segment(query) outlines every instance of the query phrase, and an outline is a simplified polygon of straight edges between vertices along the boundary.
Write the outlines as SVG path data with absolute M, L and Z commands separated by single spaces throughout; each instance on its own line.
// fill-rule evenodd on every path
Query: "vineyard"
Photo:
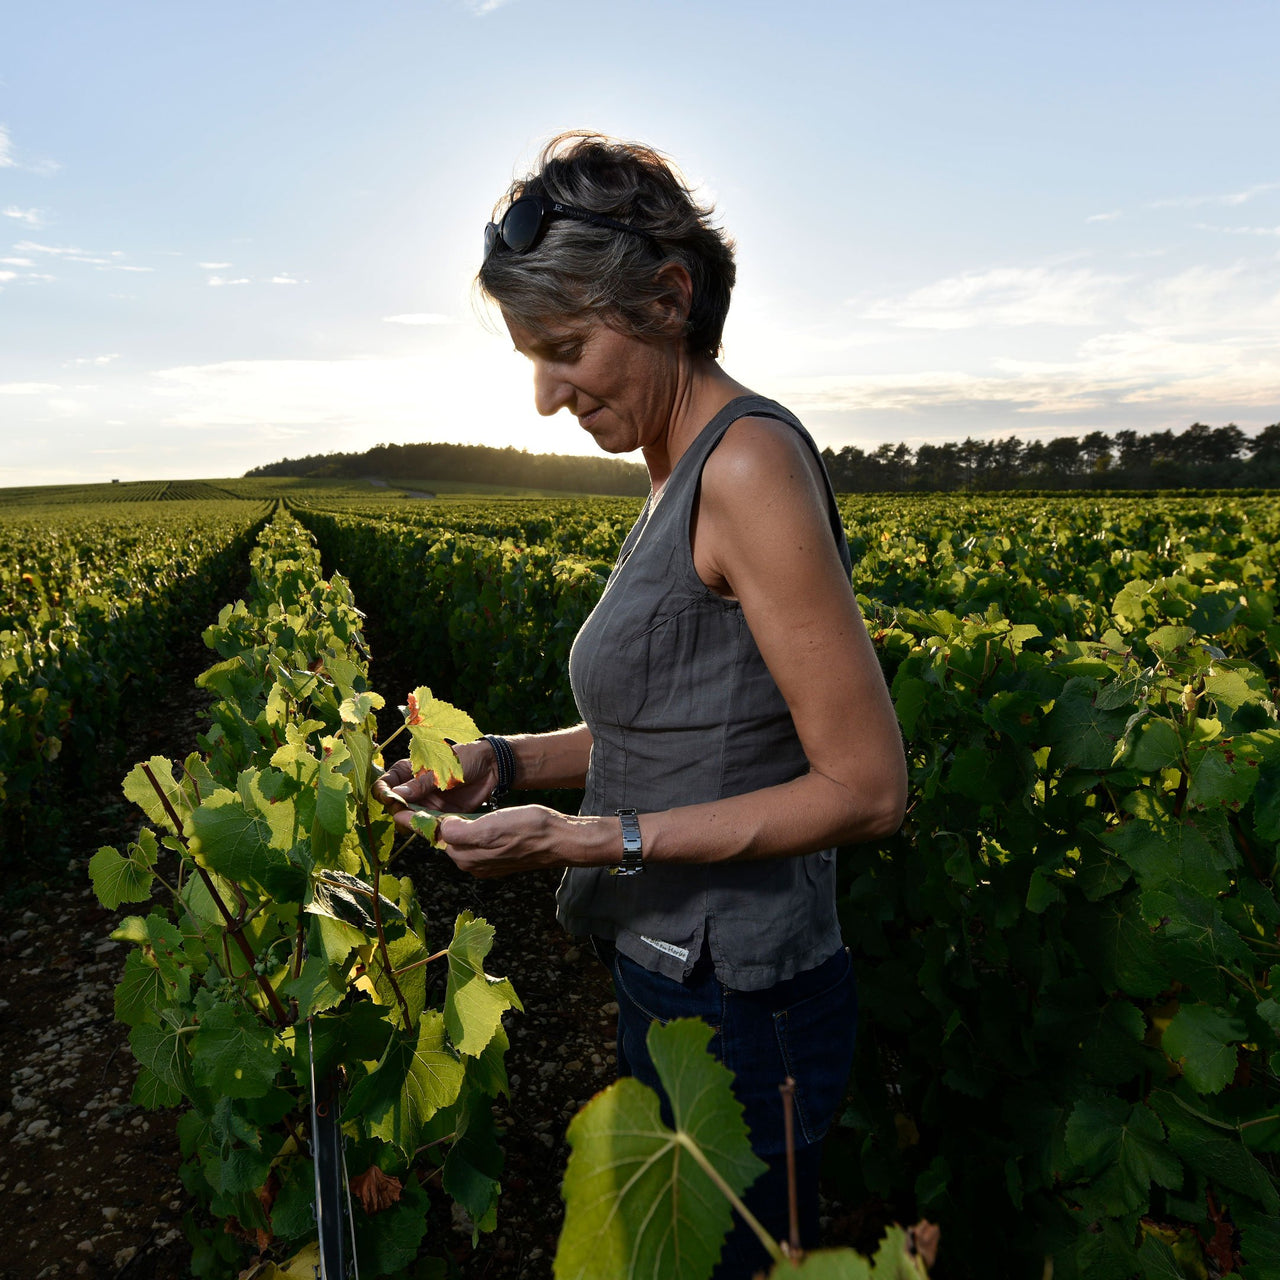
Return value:
M 880 1226 L 926 1219 L 941 1226 L 937 1277 L 1060 1277 L 1280 1277 L 1280 903 L 1276 890 L 1280 821 L 1279 499 L 1153 495 L 1143 498 L 898 496 L 842 499 L 857 592 L 897 706 L 912 782 L 907 823 L 891 841 L 841 851 L 841 916 L 860 982 L 860 1049 L 844 1116 L 828 1145 L 827 1182 L 846 1214 L 838 1250 L 811 1255 L 800 1272 L 818 1276 L 925 1275 L 900 1230 L 876 1246 Z M 495 1113 L 517 1099 L 503 1059 L 529 996 L 520 974 L 486 975 L 492 926 L 464 910 L 443 937 L 428 938 L 430 826 L 404 850 L 368 790 L 395 733 L 419 763 L 442 764 L 442 739 L 556 728 L 574 721 L 567 654 L 640 504 L 633 499 L 416 501 L 363 486 L 254 478 L 7 494 L 0 518 L 0 761 L 7 870 L 17 850 L 43 875 L 52 817 L 68 792 L 113 769 L 143 826 L 136 838 L 96 851 L 87 870 L 128 956 L 114 1000 L 138 1066 L 135 1106 L 186 1108 L 178 1125 L 197 1274 L 234 1275 L 257 1253 L 261 1276 L 311 1274 L 316 1190 L 325 1162 L 316 1095 L 340 1102 L 360 1274 L 442 1276 L 463 1263 L 427 1230 L 435 1199 L 452 1203 L 489 1275 L 549 1274 L 550 1256 L 504 1273 L 482 1251 L 512 1208 Z M 700 1084 L 667 1130 L 642 1087 L 605 1089 L 573 1117 L 555 1275 L 618 1276 L 624 1244 L 635 1275 L 707 1277 L 737 1196 L 754 1172 L 697 1024 L 672 1024 L 654 1056 Z M 208 723 L 184 758 L 120 759 L 116 730 L 164 681 L 177 647 L 204 632 Z M 610 1176 L 609 1132 L 622 1122 L 637 1138 L 635 1186 Z M 373 688 L 366 625 L 380 665 L 404 686 Z M 22 1115 L 4 1132 L 23 1162 Z

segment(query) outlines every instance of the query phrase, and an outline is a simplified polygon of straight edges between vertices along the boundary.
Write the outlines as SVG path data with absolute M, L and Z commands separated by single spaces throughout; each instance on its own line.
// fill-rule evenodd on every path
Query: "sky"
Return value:
M 141 478 L 227 477 L 281 458 L 395 442 L 456 441 L 585 454 L 595 447 L 571 416 L 535 414 L 529 366 L 472 294 L 484 226 L 508 184 L 558 131 L 581 127 L 652 144 L 675 161 L 737 244 L 739 279 L 725 332 L 724 367 L 747 386 L 788 403 L 829 447 L 1184 428 L 1196 420 L 1257 430 L 1280 419 L 1280 4 L 908 0 L 832 3 L 803 0 L 225 0 L 203 4 L 162 0 L 0 2 L 0 486 Z

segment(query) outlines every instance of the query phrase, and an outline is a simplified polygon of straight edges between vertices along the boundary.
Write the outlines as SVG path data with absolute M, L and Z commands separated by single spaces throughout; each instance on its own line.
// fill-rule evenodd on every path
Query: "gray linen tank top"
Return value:
M 822 463 L 817 446 L 796 418 L 778 403 L 756 396 L 743 396 L 723 407 L 678 460 L 656 504 L 649 500 L 625 540 L 602 596 L 573 643 L 569 665 L 572 692 L 593 739 L 581 814 L 604 815 L 626 806 L 649 813 L 724 798 L 789 781 L 809 768 L 785 701 L 768 671 L 737 602 L 723 599 L 700 581 L 693 562 L 688 530 L 705 462 L 735 419 L 749 415 L 777 419 L 794 428 Z M 841 945 L 835 905 L 835 850 L 788 857 L 717 864 L 649 864 L 639 876 L 612 876 L 606 867 L 567 869 L 557 892 L 557 917 L 569 932 L 610 938 L 621 952 L 647 968 L 682 981 L 692 969 L 706 940 L 718 979 L 735 990 L 759 990 L 819 964 Z M 847 572 L 850 556 L 829 480 L 826 484 L 831 530 Z

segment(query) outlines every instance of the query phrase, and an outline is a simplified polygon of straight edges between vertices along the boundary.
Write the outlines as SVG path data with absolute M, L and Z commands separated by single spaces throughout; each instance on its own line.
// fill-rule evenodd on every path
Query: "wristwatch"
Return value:
M 611 874 L 625 876 L 635 875 L 643 872 L 642 847 L 641 833 L 636 808 L 623 808 L 615 811 L 621 823 L 623 842 L 623 855 L 620 863 L 610 869 Z

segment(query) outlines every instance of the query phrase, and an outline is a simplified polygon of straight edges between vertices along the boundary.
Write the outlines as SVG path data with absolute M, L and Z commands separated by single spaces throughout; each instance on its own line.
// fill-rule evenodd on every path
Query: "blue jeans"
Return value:
M 790 1236 L 783 1109 L 779 1088 L 788 1075 L 795 1079 L 795 1151 L 801 1243 L 807 1250 L 818 1245 L 818 1179 L 822 1141 L 842 1101 L 852 1065 L 857 1015 L 856 989 L 848 950 L 841 948 L 821 964 L 762 991 L 738 991 L 724 986 L 716 977 L 706 948 L 685 983 L 651 972 L 603 942 L 596 949 L 612 970 L 618 1005 L 618 1074 L 633 1076 L 659 1093 L 666 1122 L 671 1123 L 669 1106 L 644 1043 L 651 1022 L 698 1016 L 712 1027 L 710 1052 L 735 1074 L 734 1093 L 743 1107 L 753 1149 L 769 1168 L 744 1194 L 744 1203 L 780 1243 Z M 772 1262 L 752 1231 L 736 1216 L 713 1280 L 747 1280 L 760 1270 L 768 1270 Z

